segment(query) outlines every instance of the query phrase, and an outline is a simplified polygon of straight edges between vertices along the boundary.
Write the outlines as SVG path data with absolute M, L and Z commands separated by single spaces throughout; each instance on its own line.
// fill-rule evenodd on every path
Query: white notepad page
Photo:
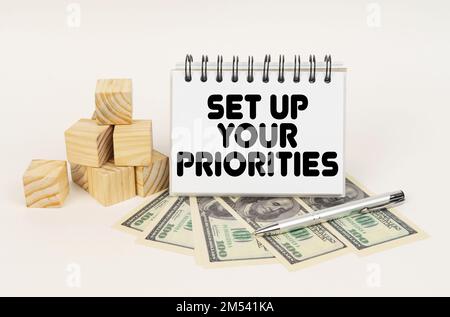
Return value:
M 317 64 L 315 83 L 309 83 L 309 64 L 302 64 L 299 82 L 294 82 L 292 65 L 286 64 L 283 83 L 278 82 L 278 68 L 276 63 L 270 67 L 268 83 L 263 82 L 262 65 L 254 65 L 254 82 L 248 82 L 246 62 L 240 65 L 237 82 L 232 82 L 230 64 L 223 64 L 223 81 L 216 82 L 216 64 L 212 63 L 208 65 L 207 80 L 202 83 L 199 63 L 192 65 L 192 78 L 188 83 L 185 79 L 185 65 L 178 65 L 172 72 L 171 127 L 170 182 L 170 193 L 174 195 L 201 195 L 280 196 L 343 195 L 345 190 L 344 183 L 344 113 L 346 68 L 333 65 L 330 83 L 324 81 L 325 71 L 323 62 Z M 197 164 L 196 153 L 203 152 L 210 153 L 214 158 L 218 152 L 221 156 L 222 162 L 227 154 L 234 151 L 240 152 L 247 160 L 249 152 L 259 152 L 264 154 L 267 162 L 268 152 L 299 152 L 300 159 L 303 152 L 319 152 L 321 157 L 309 159 L 318 163 L 319 176 L 294 175 L 294 158 L 287 160 L 287 175 L 281 175 L 281 160 L 277 159 L 272 160 L 273 176 L 268 176 L 268 164 L 264 164 L 267 173 L 262 176 L 256 171 L 253 177 L 249 175 L 249 166 L 240 176 L 233 176 L 226 172 L 222 163 L 220 176 L 208 175 L 203 169 L 201 174 L 196 173 Z M 222 134 L 218 127 L 218 123 L 226 127 L 231 123 L 237 127 L 243 123 L 249 123 L 259 131 L 259 124 L 264 123 L 269 129 L 265 134 L 270 140 L 271 124 L 293 123 L 297 128 L 295 149 L 288 142 L 283 149 L 280 144 L 280 132 L 278 128 L 278 141 L 274 148 L 267 148 L 261 145 L 258 139 L 251 148 L 244 148 L 235 142 L 234 134 L 230 134 L 229 147 L 224 147 Z M 220 103 L 225 109 L 227 94 L 243 95 L 261 95 L 261 100 L 256 105 L 256 118 L 250 119 L 250 105 L 245 100 L 241 102 L 242 119 L 208 119 L 208 113 L 215 112 L 208 105 L 208 98 L 212 95 L 221 95 L 224 99 Z M 270 110 L 270 95 L 277 95 L 277 109 L 281 109 L 282 95 L 290 96 L 299 94 L 308 97 L 308 107 L 297 113 L 297 118 L 293 119 L 289 116 L 282 120 L 274 120 Z M 336 152 L 337 157 L 333 160 L 338 166 L 334 176 L 323 176 L 322 153 Z M 242 140 L 248 140 L 251 135 L 248 130 L 241 133 Z M 186 154 L 185 161 L 178 164 L 180 160 L 179 151 Z M 239 162 L 230 162 L 230 168 L 239 168 Z M 194 159 L 191 164 L 188 153 L 192 153 Z M 303 160 L 300 160 L 300 174 L 302 169 Z M 180 173 L 180 165 L 186 164 Z

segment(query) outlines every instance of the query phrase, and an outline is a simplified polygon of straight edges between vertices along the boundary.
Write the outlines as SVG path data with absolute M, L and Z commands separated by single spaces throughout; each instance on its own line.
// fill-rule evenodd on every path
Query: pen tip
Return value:
M 271 233 L 275 232 L 278 228 L 278 224 L 273 224 L 271 225 L 257 229 L 254 233 L 257 236 L 262 236 Z

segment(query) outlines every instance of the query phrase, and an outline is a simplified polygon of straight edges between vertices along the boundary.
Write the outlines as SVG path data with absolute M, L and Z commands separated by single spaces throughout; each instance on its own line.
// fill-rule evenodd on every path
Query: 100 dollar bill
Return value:
M 191 212 L 190 208 L 189 197 L 184 197 L 180 196 L 170 201 L 168 206 L 151 222 L 140 236 L 137 241 L 140 244 L 157 247 L 163 249 L 191 255 L 193 254 L 194 246 L 194 238 L 192 228 Z
M 143 232 L 144 232 L 147 227 L 152 224 L 161 212 L 166 209 L 170 203 L 175 201 L 176 197 L 169 196 L 168 190 L 164 190 L 148 197 L 144 203 L 138 207 L 134 209 L 117 222 L 114 227 L 119 230 L 138 236 Z
M 268 250 L 290 270 L 296 269 L 340 255 L 347 251 L 346 245 L 332 232 L 322 225 L 316 225 L 308 228 L 293 230 L 282 234 L 257 238 Z M 217 199 L 229 212 L 242 222 L 245 227 L 252 232 L 271 223 L 295 218 L 308 212 L 296 199 L 289 197 L 222 197 Z
M 218 267 L 248 264 L 273 263 L 277 262 L 274 257 L 261 243 L 256 240 L 254 235 L 213 197 L 190 197 L 193 224 L 194 228 L 195 252 L 196 261 L 203 266 L 212 267 Z
M 397 211 L 394 213 L 386 208 L 381 210 L 367 213 L 359 213 L 335 220 L 329 221 L 328 224 L 333 228 L 361 254 L 369 253 L 378 250 L 398 245 L 407 242 L 425 237 L 425 234 L 409 221 L 401 220 L 406 218 L 400 215 Z M 345 197 L 331 197 L 327 198 L 321 197 L 312 197 L 298 199 L 309 211 L 315 211 L 339 205 L 355 200 L 363 199 L 370 196 L 364 189 L 353 180 L 346 178 L 346 193 Z

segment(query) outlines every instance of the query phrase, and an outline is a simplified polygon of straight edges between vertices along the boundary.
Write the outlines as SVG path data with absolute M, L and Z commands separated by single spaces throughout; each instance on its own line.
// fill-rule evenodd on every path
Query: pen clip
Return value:
M 381 203 L 378 205 L 363 208 L 360 212 L 371 212 L 386 208 L 387 209 L 396 206 L 405 200 L 405 197 L 403 191 L 399 191 L 391 195 L 389 201 L 385 203 Z
M 378 211 L 385 208 L 390 208 L 396 205 L 395 203 L 389 202 L 390 203 L 386 203 L 375 206 L 367 207 L 363 208 L 360 212 L 362 213 Z

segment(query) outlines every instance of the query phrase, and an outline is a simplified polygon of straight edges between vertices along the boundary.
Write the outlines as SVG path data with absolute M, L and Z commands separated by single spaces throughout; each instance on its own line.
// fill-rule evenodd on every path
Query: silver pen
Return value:
M 361 213 L 370 212 L 400 204 L 406 199 L 403 191 L 399 190 L 392 192 L 378 195 L 351 202 L 305 214 L 299 217 L 266 226 L 255 231 L 255 235 L 259 236 L 276 234 L 310 226 L 324 222 L 340 218 L 356 213 Z

